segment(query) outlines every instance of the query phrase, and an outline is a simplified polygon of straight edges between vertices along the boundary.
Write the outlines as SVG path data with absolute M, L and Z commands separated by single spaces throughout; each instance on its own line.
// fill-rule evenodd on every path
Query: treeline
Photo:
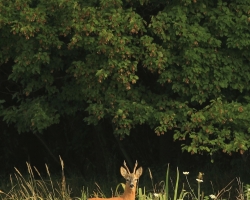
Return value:
M 227 164 L 233 156 L 238 159 L 242 155 L 246 161 L 250 144 L 249 125 L 249 90 L 250 70 L 249 65 L 250 53 L 249 49 L 250 39 L 250 1 L 236 1 L 187 0 L 171 1 L 147 0 L 95 0 L 21 0 L 5 1 L 1 0 L 0 5 L 0 81 L 1 151 L 0 159 L 5 171 L 15 163 L 23 163 L 27 160 L 34 162 L 49 162 L 55 166 L 60 154 L 71 164 L 71 168 L 82 166 L 87 170 L 99 171 L 98 163 L 105 163 L 104 169 L 109 172 L 118 168 L 124 158 L 131 164 L 137 159 L 147 164 L 152 163 L 164 164 L 171 162 L 177 164 L 190 161 L 190 153 L 195 167 L 202 157 L 204 164 L 217 158 L 223 158 Z

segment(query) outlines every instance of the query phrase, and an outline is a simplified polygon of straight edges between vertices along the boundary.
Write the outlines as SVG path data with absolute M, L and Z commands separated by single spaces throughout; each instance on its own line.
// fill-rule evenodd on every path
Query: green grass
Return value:
M 66 183 L 66 179 L 64 173 L 64 163 L 60 157 L 61 165 L 61 177 L 60 181 L 52 181 L 51 175 L 49 169 L 47 165 L 45 165 L 48 178 L 45 180 L 37 169 L 36 167 L 31 167 L 29 163 L 26 163 L 28 171 L 28 176 L 23 176 L 18 169 L 15 168 L 15 174 L 10 176 L 10 189 L 6 193 L 4 189 L 0 189 L 0 199 L 5 200 L 20 200 L 24 199 L 45 200 L 63 200 L 72 199 L 71 195 L 71 191 L 70 187 Z M 77 197 L 73 199 L 87 200 L 88 190 L 83 188 L 82 192 L 81 197 Z M 39 176 L 36 179 L 35 176 Z
M 212 189 L 212 193 L 208 193 L 204 192 L 202 188 L 204 183 L 203 178 L 204 173 L 199 172 L 196 178 L 192 177 L 194 181 L 192 181 L 197 183 L 195 188 L 195 184 L 191 184 L 188 178 L 189 172 L 183 172 L 183 176 L 185 177 L 185 181 L 181 182 L 182 184 L 182 188 L 179 188 L 180 184 L 180 173 L 178 167 L 176 170 L 176 179 L 172 180 L 170 176 L 170 170 L 168 165 L 166 173 L 166 178 L 161 191 L 157 193 L 153 183 L 153 177 L 151 171 L 149 170 L 150 177 L 152 182 L 153 189 L 153 193 L 142 193 L 139 188 L 139 200 L 145 199 L 156 200 L 169 200 L 167 199 L 176 200 L 186 199 L 197 200 L 206 200 L 210 199 L 225 200 L 229 200 L 233 199 L 240 200 L 250 200 L 250 185 L 245 185 L 241 182 L 240 178 L 236 178 L 232 180 L 218 191 L 215 191 L 212 182 L 210 182 L 210 186 Z
M 21 200 L 25 199 L 44 200 L 67 200 L 71 199 L 82 200 L 87 200 L 88 197 L 102 197 L 119 196 L 124 189 L 125 185 L 124 183 L 118 183 L 114 191 L 111 188 L 111 195 L 109 188 L 111 184 L 105 183 L 105 178 L 103 181 L 107 188 L 103 189 L 95 182 L 95 189 L 91 189 L 89 193 L 88 187 L 80 186 L 81 182 L 74 184 L 79 177 L 75 177 L 66 179 L 64 172 L 64 163 L 60 157 L 61 165 L 61 176 L 56 179 L 51 176 L 48 166 L 45 164 L 46 172 L 47 172 L 45 179 L 36 168 L 27 163 L 27 167 L 28 173 L 24 177 L 19 170 L 15 168 L 15 173 L 9 177 L 9 180 L 7 186 L 0 186 L 0 200 Z M 250 200 L 250 186 L 241 182 L 240 178 L 236 178 L 223 186 L 219 190 L 215 190 L 212 182 L 203 181 L 203 173 L 199 172 L 197 175 L 192 175 L 187 172 L 180 172 L 178 168 L 173 173 L 168 164 L 166 171 L 166 175 L 160 183 L 155 184 L 151 170 L 148 170 L 149 173 L 144 172 L 145 176 L 149 176 L 150 180 L 139 184 L 144 186 L 137 189 L 137 194 L 136 199 L 143 200 L 178 200 L 182 199 L 189 200 L 206 200 L 214 198 L 214 199 L 227 200 L 233 199 L 240 200 Z M 77 186 L 79 192 L 72 192 L 75 191 Z M 72 188 L 73 184 L 74 191 Z

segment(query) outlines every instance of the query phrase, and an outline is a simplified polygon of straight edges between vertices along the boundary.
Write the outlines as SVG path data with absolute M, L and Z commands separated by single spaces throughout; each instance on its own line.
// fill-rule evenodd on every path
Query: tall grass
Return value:
M 26 163 L 28 171 L 28 176 L 24 177 L 16 167 L 15 170 L 14 176 L 10 175 L 10 183 L 11 187 L 9 191 L 7 192 L 0 190 L 0 199 L 5 200 L 21 200 L 25 199 L 40 200 L 65 200 L 72 199 L 70 196 L 71 192 L 70 188 L 66 183 L 66 179 L 64 173 L 64 165 L 63 161 L 60 156 L 61 169 L 62 171 L 61 178 L 61 182 L 53 182 L 51 176 L 48 166 L 45 164 L 47 174 L 48 178 L 45 180 L 35 166 L 32 168 L 30 164 Z M 83 190 L 81 197 L 76 198 L 74 199 L 78 199 L 87 200 L 87 192 Z M 35 178 L 35 175 L 40 178 Z
M 83 187 L 79 196 L 80 197 L 72 197 L 72 191 L 66 182 L 66 178 L 64 172 L 64 162 L 60 157 L 61 169 L 61 178 L 57 181 L 53 181 L 48 167 L 45 163 L 46 173 L 46 179 L 44 179 L 36 167 L 31 167 L 30 163 L 26 163 L 28 171 L 27 176 L 23 176 L 16 167 L 14 175 L 10 175 L 10 188 L 7 192 L 0 188 L 0 200 L 24 200 L 28 199 L 37 200 L 69 200 L 73 199 L 80 200 L 86 200 L 89 196 L 89 191 Z M 152 173 L 149 168 L 149 174 L 154 192 L 150 192 L 144 187 L 137 189 L 137 199 L 142 200 L 192 200 L 206 200 L 210 199 L 223 200 L 229 200 L 233 199 L 240 200 L 250 200 L 250 185 L 246 185 L 241 182 L 240 178 L 236 178 L 237 184 L 239 185 L 234 189 L 232 184 L 234 180 L 230 181 L 227 185 L 217 192 L 213 190 L 213 194 L 207 194 L 202 191 L 203 177 L 203 173 L 200 172 L 194 181 L 197 183 L 197 188 L 192 188 L 188 178 L 189 172 L 182 172 L 185 177 L 184 182 L 180 188 L 180 177 L 181 175 L 178 168 L 176 170 L 176 178 L 172 181 L 170 174 L 170 169 L 168 164 L 166 173 L 165 180 L 160 182 L 161 189 L 157 191 L 153 181 Z M 92 192 L 92 196 L 98 196 L 104 198 L 106 197 L 104 193 L 96 182 L 97 190 Z M 117 186 L 114 192 L 112 190 L 112 196 L 119 196 L 119 188 L 125 188 L 125 184 L 121 183 L 117 185 Z M 237 196 L 231 196 L 231 195 L 232 188 L 237 191 Z M 213 189 L 213 185 L 210 185 Z
M 203 176 L 204 174 L 200 172 L 195 180 L 197 183 L 197 188 L 192 188 L 188 179 L 189 172 L 183 172 L 186 179 L 186 181 L 183 185 L 182 189 L 179 189 L 180 175 L 178 167 L 176 170 L 176 177 L 175 182 L 170 178 L 169 171 L 169 165 L 168 165 L 166 173 L 165 183 L 162 188 L 163 188 L 160 192 L 156 192 L 156 190 L 154 186 L 152 173 L 149 168 L 149 176 L 150 176 L 153 188 L 153 193 L 146 194 L 145 189 L 143 193 L 141 188 L 139 188 L 138 197 L 141 200 L 185 200 L 183 199 L 191 200 L 206 200 L 210 199 L 223 200 L 229 200 L 233 199 L 238 200 L 250 200 L 250 185 L 244 186 L 241 182 L 239 178 L 236 178 L 238 184 L 238 188 L 234 188 L 236 191 L 237 196 L 232 197 L 231 192 L 233 188 L 232 184 L 234 181 L 234 179 L 227 184 L 227 185 L 217 192 L 215 192 L 213 188 L 213 194 L 206 194 L 202 191 L 201 187 L 203 183 Z M 171 183 L 173 190 L 170 190 L 169 183 Z M 213 187 L 212 182 L 210 187 L 214 188 Z

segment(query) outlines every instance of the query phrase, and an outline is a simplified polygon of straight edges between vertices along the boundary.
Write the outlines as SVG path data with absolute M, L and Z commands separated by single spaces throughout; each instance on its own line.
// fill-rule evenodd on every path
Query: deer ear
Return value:
M 128 173 L 127 170 L 123 167 L 121 167 L 120 170 L 121 175 L 122 175 L 125 179 Z
M 141 166 L 140 168 L 137 169 L 135 174 L 137 177 L 138 179 L 142 174 L 143 170 Z

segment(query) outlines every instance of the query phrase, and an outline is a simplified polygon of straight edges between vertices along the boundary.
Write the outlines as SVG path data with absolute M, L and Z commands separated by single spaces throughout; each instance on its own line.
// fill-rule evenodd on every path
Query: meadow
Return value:
M 114 182 L 107 184 L 104 179 L 94 183 L 81 181 L 81 176 L 73 175 L 69 178 L 65 176 L 64 162 L 60 157 L 61 169 L 60 176 L 52 176 L 49 170 L 49 167 L 45 164 L 47 175 L 42 175 L 35 166 L 34 167 L 27 163 L 27 171 L 29 172 L 24 175 L 15 167 L 15 173 L 9 176 L 9 180 L 1 180 L 0 191 L 0 200 L 20 200 L 24 199 L 45 200 L 86 200 L 90 197 L 99 197 L 103 198 L 120 196 L 123 192 L 125 186 L 124 181 L 119 183 L 114 183 Z M 232 199 L 241 200 L 250 200 L 250 185 L 241 182 L 240 177 L 236 177 L 223 186 L 219 187 L 214 185 L 212 181 L 204 181 L 203 177 L 205 176 L 203 172 L 193 175 L 189 172 L 180 172 L 177 166 L 176 170 L 171 170 L 168 164 L 165 174 L 161 181 L 155 182 L 154 176 L 149 168 L 143 170 L 149 178 L 146 182 L 145 180 L 137 184 L 136 199 L 141 200 L 165 200 L 169 199 L 174 200 L 179 200 L 183 199 L 190 200 L 204 200 L 213 199 L 228 200 Z

